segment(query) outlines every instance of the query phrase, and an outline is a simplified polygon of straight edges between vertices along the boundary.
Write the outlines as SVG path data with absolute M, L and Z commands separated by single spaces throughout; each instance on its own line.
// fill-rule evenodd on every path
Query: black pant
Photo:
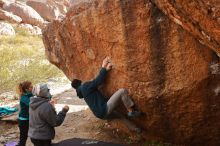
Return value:
M 18 145 L 19 146 L 25 146 L 26 144 L 26 143 L 28 136 L 29 122 L 29 120 L 18 120 L 20 133 L 20 139 Z
M 51 140 L 40 140 L 31 138 L 31 142 L 35 145 L 33 146 L 51 146 Z

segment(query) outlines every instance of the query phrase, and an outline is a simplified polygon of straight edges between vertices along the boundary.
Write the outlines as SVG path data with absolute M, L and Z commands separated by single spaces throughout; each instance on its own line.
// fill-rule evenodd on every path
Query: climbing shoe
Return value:
M 142 133 L 142 129 L 140 128 L 135 128 L 134 131 L 138 134 Z
M 142 113 L 141 111 L 132 111 L 128 112 L 127 116 L 131 118 L 135 117 L 139 117 Z

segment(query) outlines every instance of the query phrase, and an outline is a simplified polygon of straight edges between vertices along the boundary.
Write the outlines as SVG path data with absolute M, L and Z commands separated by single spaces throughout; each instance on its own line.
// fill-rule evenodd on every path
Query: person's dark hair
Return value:
M 80 86 L 82 81 L 78 79 L 73 79 L 71 83 L 71 86 L 76 89 Z
M 17 93 L 20 95 L 22 95 L 28 91 L 25 90 L 29 89 L 32 84 L 30 81 L 25 81 L 23 82 L 18 84 L 17 87 Z

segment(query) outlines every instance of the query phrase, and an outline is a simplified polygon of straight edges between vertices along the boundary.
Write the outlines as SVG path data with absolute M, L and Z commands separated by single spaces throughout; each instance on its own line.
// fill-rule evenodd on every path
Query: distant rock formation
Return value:
M 14 0 L 0 0 L 0 8 L 3 8 L 4 3 L 5 4 L 14 3 L 16 1 Z
M 49 4 L 35 1 L 27 1 L 27 3 L 25 3 L 37 11 L 44 19 L 48 21 L 57 20 L 60 15 L 60 12 L 58 8 L 50 5 Z
M 11 36 L 15 35 L 15 31 L 13 27 L 9 24 L 8 23 L 0 22 L 0 35 L 9 35 Z
M 21 23 L 22 21 L 22 19 L 18 16 L 14 15 L 14 14 L 0 9 L 0 20 L 4 20 L 11 23 Z
M 155 137 L 163 141 L 179 144 L 194 145 L 210 145 L 215 146 L 220 145 L 220 65 L 219 61 L 220 47 L 220 35 L 219 10 L 220 4 L 218 0 L 178 0 L 174 1 L 166 0 L 84 0 L 81 2 L 72 0 L 74 3 L 63 21 L 55 21 L 47 26 L 43 33 L 43 38 L 46 49 L 46 54 L 49 60 L 63 71 L 70 80 L 74 78 L 79 78 L 83 80 L 88 80 L 94 78 L 99 71 L 102 59 L 107 55 L 111 56 L 114 66 L 110 72 L 104 90 L 108 97 L 118 89 L 123 87 L 128 89 L 135 102 L 146 115 L 134 121 L 146 131 L 146 136 L 151 137 Z
M 19 2 L 17 2 L 15 3 L 5 4 L 3 5 L 3 9 L 6 11 L 11 12 L 16 15 L 22 18 L 22 22 L 25 23 L 31 24 L 34 25 L 41 27 L 45 26 L 44 25 L 44 19 L 32 8 L 31 7 Z
M 30 6 L 34 9 L 46 20 L 50 22 L 54 20 L 59 20 L 57 19 L 63 18 L 66 13 L 69 6 L 69 5 L 68 1 L 64 0 L 44 0 L 40 1 L 36 0 L 29 0 L 25 3 Z
M 94 1 L 92 0 L 70 0 L 70 4 L 71 6 L 76 5 L 78 5 L 80 3 L 86 3 Z

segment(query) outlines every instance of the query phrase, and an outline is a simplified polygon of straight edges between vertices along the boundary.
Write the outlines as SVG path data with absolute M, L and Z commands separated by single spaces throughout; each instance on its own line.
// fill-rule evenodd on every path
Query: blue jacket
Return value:
M 34 95 L 30 92 L 26 92 L 28 93 L 24 93 L 20 98 L 20 109 L 19 116 L 19 120 L 29 120 L 29 109 L 30 97 L 31 97 Z
M 90 109 L 91 109 L 95 116 L 101 119 L 105 118 L 107 111 L 107 98 L 105 98 L 98 89 L 98 86 L 102 84 L 104 81 L 107 74 L 107 70 L 105 68 L 101 68 L 101 69 L 98 75 L 94 80 L 86 82 L 77 88 L 76 92 L 79 97 L 80 98 L 84 98 L 85 101 L 88 105 Z

